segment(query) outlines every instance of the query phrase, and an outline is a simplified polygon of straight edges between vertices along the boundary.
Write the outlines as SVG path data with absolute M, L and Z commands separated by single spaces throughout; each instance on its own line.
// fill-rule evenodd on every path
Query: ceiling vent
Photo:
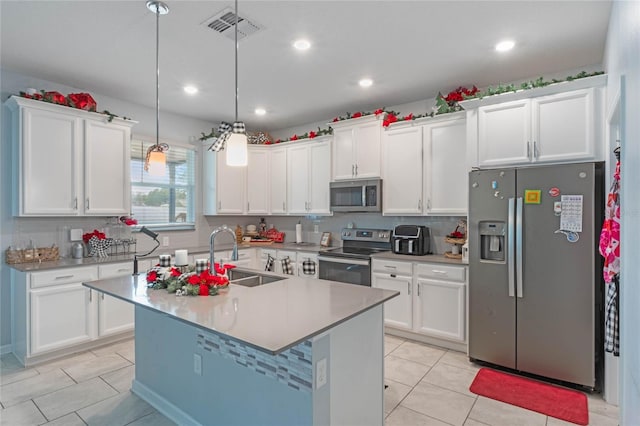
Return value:
M 225 9 L 205 21 L 203 24 L 209 28 L 219 33 L 232 40 L 235 40 L 235 31 L 234 24 L 236 21 L 236 16 L 234 10 L 230 8 L 225 8 Z M 263 29 L 259 24 L 251 21 L 247 18 L 240 15 L 238 17 L 238 42 L 253 34 Z

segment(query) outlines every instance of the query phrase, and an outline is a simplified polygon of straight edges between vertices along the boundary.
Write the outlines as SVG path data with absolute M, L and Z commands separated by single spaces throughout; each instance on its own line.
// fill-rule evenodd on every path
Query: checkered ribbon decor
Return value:
M 316 273 L 316 263 L 308 257 L 307 259 L 303 261 L 302 268 L 303 274 L 306 275 L 315 275 Z
M 218 126 L 217 133 L 220 135 L 216 138 L 215 138 L 212 144 L 208 149 L 209 151 L 213 151 L 217 152 L 223 149 L 226 141 L 230 136 L 232 128 L 231 124 L 227 122 L 223 122 Z
M 219 135 L 208 149 L 209 151 L 213 151 L 218 152 L 224 149 L 225 144 L 227 140 L 228 140 L 232 133 L 246 134 L 246 128 L 244 122 L 234 122 L 232 126 L 229 122 L 222 122 L 216 131 Z
M 281 260 L 282 270 L 283 274 L 293 275 L 294 274 L 294 270 L 293 266 L 289 257 L 288 256 L 282 259 Z
M 273 272 L 274 270 L 274 263 L 275 259 L 269 254 L 267 254 L 267 260 L 265 266 L 265 271 L 268 271 Z

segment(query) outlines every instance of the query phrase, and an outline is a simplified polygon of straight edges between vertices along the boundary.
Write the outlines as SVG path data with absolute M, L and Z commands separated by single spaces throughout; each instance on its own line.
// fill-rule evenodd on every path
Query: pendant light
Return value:
M 226 164 L 229 166 L 247 166 L 248 162 L 248 151 L 246 131 L 244 122 L 238 120 L 238 97 L 239 99 L 238 81 L 238 0 L 235 0 L 235 23 L 234 27 L 235 33 L 235 120 L 233 125 L 227 122 L 222 122 L 217 129 L 213 142 L 208 149 L 210 151 L 219 152 L 226 148 Z
M 159 142 L 160 109 L 159 102 L 159 17 L 168 13 L 169 9 L 167 5 L 160 1 L 153 0 L 146 3 L 147 8 L 156 15 L 156 144 L 150 147 L 147 152 L 144 168 L 150 175 L 157 176 L 164 176 L 166 168 L 166 153 L 169 149 L 168 144 Z
M 227 145 L 226 162 L 228 166 L 247 166 L 248 160 L 248 152 L 246 131 L 244 122 L 238 121 L 238 19 L 238 0 L 235 0 L 235 119 L 230 136 L 227 141 Z

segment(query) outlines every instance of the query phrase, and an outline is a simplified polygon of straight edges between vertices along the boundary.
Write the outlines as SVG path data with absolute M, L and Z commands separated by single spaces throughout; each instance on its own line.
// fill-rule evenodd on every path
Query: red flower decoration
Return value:
M 97 106 L 96 102 L 93 98 L 89 93 L 74 93 L 68 95 L 68 102 L 69 106 L 88 111 L 92 111 L 95 112 Z
M 310 131 L 309 134 L 309 138 L 315 138 L 317 136 L 316 132 L 312 131 Z
M 209 294 L 209 286 L 205 284 L 200 284 L 199 287 L 199 295 L 202 296 L 208 296 Z
M 49 92 L 45 92 L 44 95 L 44 100 L 50 102 L 57 104 L 68 106 L 68 102 L 66 97 L 60 93 L 56 91 L 51 91 Z
M 363 114 L 361 112 L 357 112 L 353 114 L 351 118 L 357 118 L 362 117 Z
M 376 110 L 375 109 L 374 113 L 377 117 L 380 113 L 381 114 L 384 112 L 383 109 L 380 108 Z
M 263 144 L 267 145 L 271 145 L 273 143 L 271 141 L 267 141 Z
M 298 140 L 298 136 L 295 134 L 289 139 L 293 141 Z
M 157 272 L 155 271 L 151 271 L 147 273 L 146 279 L 148 283 L 155 282 L 157 279 Z
M 333 122 L 337 122 L 341 120 L 337 117 L 336 117 L 331 121 Z
M 388 113 L 383 121 L 383 125 L 384 127 L 388 127 L 391 124 L 398 121 L 398 119 L 396 115 L 392 113 Z
M 170 270 L 170 275 L 173 277 L 178 277 L 183 274 L 182 273 L 178 268 L 172 267 Z
M 412 120 L 413 118 L 413 113 L 411 113 L 403 117 L 403 120 Z
M 277 144 L 281 143 L 281 139 L 278 139 L 273 143 Z

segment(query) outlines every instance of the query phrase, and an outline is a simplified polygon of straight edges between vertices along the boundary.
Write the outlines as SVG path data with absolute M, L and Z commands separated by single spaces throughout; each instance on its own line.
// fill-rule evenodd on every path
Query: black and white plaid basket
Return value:
M 113 241 L 111 238 L 101 239 L 93 235 L 89 241 L 89 256 L 106 257 L 108 256 L 107 249 L 112 245 Z
M 294 273 L 294 268 L 289 257 L 288 256 L 282 259 L 281 258 L 282 273 L 284 274 L 293 275 Z

